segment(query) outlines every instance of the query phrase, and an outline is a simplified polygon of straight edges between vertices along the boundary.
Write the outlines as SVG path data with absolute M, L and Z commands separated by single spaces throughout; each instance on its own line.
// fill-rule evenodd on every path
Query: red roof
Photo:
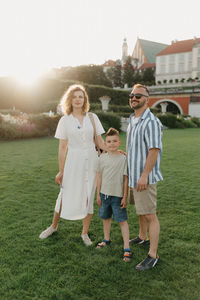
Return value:
M 200 43 L 200 38 L 196 38 L 196 39 L 185 40 L 181 41 L 172 41 L 172 44 L 167 47 L 163 50 L 156 55 L 158 56 L 172 54 L 184 52 L 191 52 L 194 45 L 195 45 L 195 41 L 196 42 Z
M 156 67 L 155 63 L 147 63 L 149 62 L 142 64 L 139 69 L 144 69 L 151 68 L 155 68 Z
M 106 61 L 103 65 L 104 66 L 114 67 L 116 65 L 115 62 L 116 61 L 110 60 Z

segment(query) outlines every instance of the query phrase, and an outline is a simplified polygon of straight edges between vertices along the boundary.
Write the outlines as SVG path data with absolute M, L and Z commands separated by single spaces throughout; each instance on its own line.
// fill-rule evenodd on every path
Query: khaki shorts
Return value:
M 139 215 L 151 214 L 155 214 L 156 213 L 157 201 L 157 184 L 152 184 L 148 185 L 146 190 L 140 192 L 139 190 L 137 193 L 137 191 L 134 187 L 133 192 L 136 209 L 136 213 Z

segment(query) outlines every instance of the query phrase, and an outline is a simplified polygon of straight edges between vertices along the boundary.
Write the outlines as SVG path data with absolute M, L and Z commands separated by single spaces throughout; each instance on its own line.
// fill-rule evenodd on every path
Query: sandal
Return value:
M 111 244 L 111 240 L 108 241 L 108 240 L 103 239 L 102 242 L 97 243 L 97 244 L 96 248 L 99 249 L 103 248 L 110 245 Z
M 131 249 L 124 249 L 123 261 L 127 261 L 125 262 L 131 261 L 131 260 L 133 256 Z

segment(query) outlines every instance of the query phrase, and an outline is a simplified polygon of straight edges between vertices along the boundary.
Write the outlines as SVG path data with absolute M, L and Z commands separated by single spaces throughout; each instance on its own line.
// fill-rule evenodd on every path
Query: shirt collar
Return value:
M 150 112 L 150 110 L 148 107 L 142 114 L 139 118 L 142 120 L 146 118 Z M 130 115 L 130 117 L 135 116 L 134 112 L 133 114 Z

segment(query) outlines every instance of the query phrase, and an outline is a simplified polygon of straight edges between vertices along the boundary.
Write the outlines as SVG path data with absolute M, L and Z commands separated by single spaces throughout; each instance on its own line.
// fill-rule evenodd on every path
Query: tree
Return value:
M 115 66 L 109 69 L 108 68 L 107 75 L 107 76 L 112 82 L 113 87 L 123 87 L 122 78 L 122 69 L 121 62 L 120 60 L 116 60 L 115 62 Z
M 71 68 L 67 71 L 65 73 L 62 78 L 62 79 L 69 80 L 75 80 L 90 84 L 102 85 L 110 87 L 112 87 L 112 83 L 107 77 L 103 70 L 103 67 L 98 65 L 85 65 Z
M 132 64 L 132 59 L 129 55 L 127 59 L 127 60 L 123 67 L 123 73 L 122 78 L 123 78 L 122 80 L 123 84 L 127 84 L 129 88 L 133 86 L 134 78 L 134 72 L 135 74 L 134 68 Z
M 143 80 L 144 84 L 149 85 L 153 85 L 155 84 L 155 80 L 154 71 L 152 68 L 148 68 L 144 70 L 143 74 L 142 78 L 143 76 Z

